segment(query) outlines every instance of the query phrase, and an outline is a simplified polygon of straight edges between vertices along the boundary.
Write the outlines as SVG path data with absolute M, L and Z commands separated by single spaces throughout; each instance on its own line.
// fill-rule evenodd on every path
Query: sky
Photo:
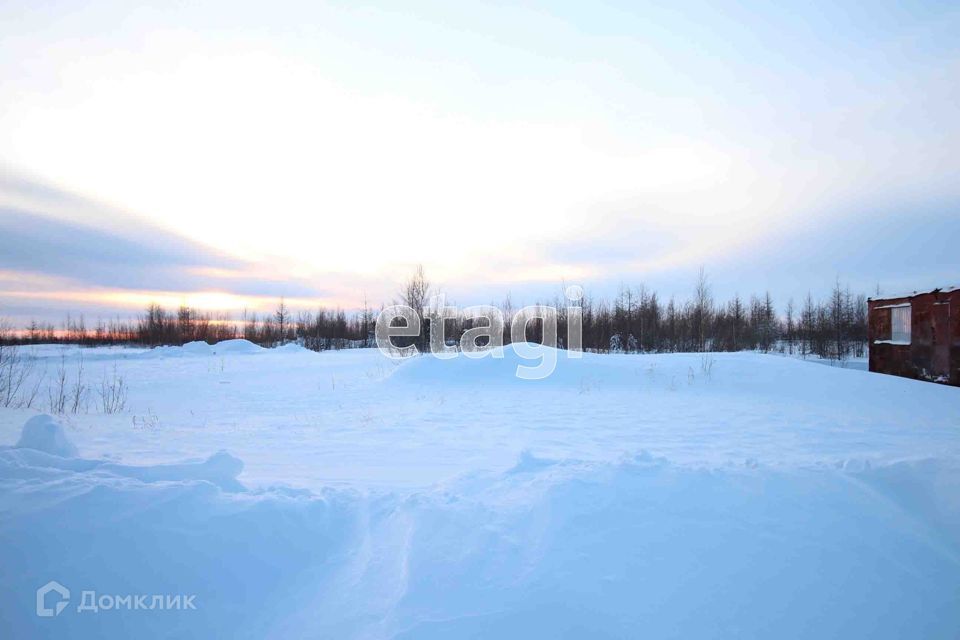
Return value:
M 719 299 L 769 290 L 777 301 L 826 293 L 837 279 L 867 294 L 960 284 L 960 8 L 945 3 L 731 3 L 555 2 L 549 3 L 169 2 L 150 7 L 131 2 L 0 2 L 0 317 L 60 320 L 65 313 L 129 317 L 151 301 L 227 311 L 271 309 L 281 295 L 295 308 L 387 303 L 418 262 L 454 303 L 550 299 L 574 282 L 600 297 L 642 283 L 665 296 L 687 297 L 703 265 Z

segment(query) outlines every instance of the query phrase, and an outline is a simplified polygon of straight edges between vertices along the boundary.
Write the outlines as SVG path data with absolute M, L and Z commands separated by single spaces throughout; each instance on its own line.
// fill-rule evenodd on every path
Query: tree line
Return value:
M 373 346 L 372 332 L 376 316 L 366 305 L 362 312 L 349 313 L 342 309 L 319 309 L 315 312 L 292 312 L 281 298 L 275 311 L 261 314 L 244 311 L 239 319 L 230 319 L 227 314 L 205 312 L 181 305 L 176 311 L 168 311 L 158 304 L 151 304 L 134 319 L 97 320 L 95 324 L 88 324 L 82 316 L 68 316 L 61 325 L 32 321 L 21 331 L 8 326 L 0 332 L 0 344 L 77 344 L 83 346 L 127 345 L 152 347 L 184 344 L 195 341 L 203 341 L 212 344 L 229 339 L 246 339 L 264 347 L 273 347 L 293 341 L 315 351 Z
M 798 303 L 791 299 L 778 309 L 769 292 L 744 298 L 737 295 L 726 301 L 715 301 L 706 274 L 701 270 L 690 297 L 681 301 L 671 297 L 665 300 L 647 286 L 623 286 L 612 300 L 586 295 L 574 302 L 560 296 L 542 304 L 556 308 L 560 349 L 565 347 L 568 307 L 581 307 L 583 350 L 601 353 L 653 353 L 756 350 L 766 352 L 775 351 L 833 359 L 865 356 L 867 340 L 866 295 L 854 294 L 837 280 L 828 299 L 816 300 L 809 294 Z M 177 346 L 193 341 L 217 342 L 240 337 L 265 347 L 294 342 L 314 351 L 374 346 L 374 329 L 377 313 L 365 303 L 360 311 L 349 312 L 339 308 L 292 312 L 282 298 L 273 312 L 259 314 L 244 312 L 239 319 L 230 319 L 226 314 L 203 312 L 183 305 L 173 312 L 153 303 L 134 320 L 100 320 L 88 326 L 82 317 L 68 317 L 61 326 L 32 322 L 21 331 L 0 331 L 0 344 L 72 343 L 87 346 L 104 345 Z M 395 302 L 406 304 L 424 318 L 434 290 L 420 267 L 403 286 Z M 470 327 L 470 320 L 458 317 L 446 320 L 444 335 L 453 343 Z M 505 344 L 510 343 L 509 326 L 517 311 L 509 296 L 497 306 L 506 318 Z M 535 319 L 527 325 L 526 340 L 541 342 L 543 329 Z M 424 345 L 429 334 L 429 321 L 424 323 Z
M 536 304 L 553 307 L 557 317 L 558 348 L 566 348 L 569 308 L 580 307 L 583 350 L 600 353 L 649 353 L 735 351 L 749 350 L 786 353 L 842 360 L 851 357 L 865 357 L 867 349 L 867 297 L 863 294 L 854 294 L 837 280 L 827 300 L 816 300 L 809 293 L 799 305 L 791 299 L 778 311 L 771 294 L 753 295 L 746 299 L 738 295 L 724 302 L 715 302 L 706 273 L 701 269 L 691 297 L 681 302 L 672 297 L 665 301 L 654 291 L 641 284 L 637 287 L 622 286 L 613 300 L 585 295 L 575 302 L 557 296 L 551 301 Z M 416 310 L 423 318 L 431 287 L 419 270 L 401 291 L 400 301 Z M 454 345 L 471 325 L 470 319 L 454 318 L 446 321 L 443 336 Z M 512 320 L 518 312 L 509 297 L 498 306 L 505 317 L 503 344 L 511 342 L 510 327 Z M 543 338 L 541 321 L 531 317 L 526 327 L 525 339 L 538 344 Z M 421 348 L 429 338 L 423 337 Z M 429 320 L 425 334 L 429 336 Z

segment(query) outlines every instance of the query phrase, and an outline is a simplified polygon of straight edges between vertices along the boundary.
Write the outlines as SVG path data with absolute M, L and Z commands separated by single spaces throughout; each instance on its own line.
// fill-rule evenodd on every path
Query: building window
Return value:
M 910 344 L 911 340 L 911 307 L 908 305 L 891 308 L 891 342 L 905 344 Z

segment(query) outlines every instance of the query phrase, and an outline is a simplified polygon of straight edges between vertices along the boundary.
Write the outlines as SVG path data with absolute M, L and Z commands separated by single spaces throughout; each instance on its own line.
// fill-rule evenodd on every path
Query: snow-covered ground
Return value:
M 522 362 L 510 348 L 503 359 L 417 358 L 398 365 L 370 349 L 316 354 L 294 346 L 271 350 L 236 341 L 156 350 L 32 347 L 50 374 L 63 362 L 72 375 L 80 357 L 92 387 L 115 366 L 131 387 L 125 413 L 84 413 L 55 418 L 63 432 L 31 410 L 0 409 L 0 619 L 8 637 L 225 637 L 436 638 L 489 637 L 955 637 L 960 629 L 960 389 L 760 354 L 585 355 L 578 361 L 559 356 L 556 373 L 541 382 L 517 379 L 513 371 Z M 82 608 L 84 591 L 113 595 L 193 595 L 195 608 L 143 610 L 125 605 L 95 612 Z M 53 579 L 70 590 L 70 602 L 58 616 L 37 617 L 36 589 Z

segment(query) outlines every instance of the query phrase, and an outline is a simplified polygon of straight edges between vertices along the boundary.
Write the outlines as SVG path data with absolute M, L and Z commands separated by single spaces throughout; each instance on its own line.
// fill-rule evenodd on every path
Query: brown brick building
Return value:
M 896 296 L 875 297 L 868 300 L 869 367 L 871 371 L 945 383 L 960 386 L 960 287 L 945 287 L 939 289 Z

